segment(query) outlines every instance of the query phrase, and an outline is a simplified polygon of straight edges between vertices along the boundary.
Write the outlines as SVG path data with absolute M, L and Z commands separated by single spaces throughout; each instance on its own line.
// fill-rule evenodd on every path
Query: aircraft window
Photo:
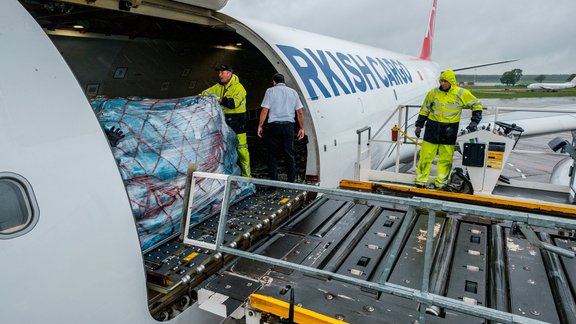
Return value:
M 37 221 L 38 209 L 30 186 L 24 178 L 15 174 L 9 173 L 0 173 L 0 239 L 6 239 L 11 238 L 25 234 L 33 228 Z

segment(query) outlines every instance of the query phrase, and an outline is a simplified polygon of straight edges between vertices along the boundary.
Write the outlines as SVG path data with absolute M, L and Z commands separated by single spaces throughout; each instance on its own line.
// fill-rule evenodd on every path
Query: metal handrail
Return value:
M 410 119 L 409 112 L 409 108 L 416 108 L 420 109 L 421 106 L 417 105 L 398 105 L 381 125 L 372 138 L 369 138 L 367 151 L 369 156 L 371 153 L 371 143 L 396 143 L 396 157 L 395 172 L 399 173 L 400 163 L 400 146 L 403 144 L 411 144 L 407 142 L 408 120 Z M 396 114 L 398 117 L 398 121 L 394 127 L 396 128 L 404 134 L 404 141 L 401 141 L 399 136 L 396 141 L 384 140 L 379 140 L 378 137 Z M 356 175 L 357 179 L 360 175 L 359 169 L 361 162 L 360 152 L 361 148 L 360 135 L 359 135 L 357 160 L 356 164 L 357 166 Z M 418 150 L 415 150 L 413 160 L 413 164 L 416 165 L 417 156 Z M 366 128 L 367 127 L 357 130 L 357 134 Z M 411 140 L 416 146 L 418 143 Z M 403 110 L 405 114 L 401 114 Z
M 399 105 L 387 118 L 374 134 L 374 135 L 369 141 L 368 145 L 369 147 L 368 152 L 369 156 L 373 147 L 372 143 L 396 143 L 396 155 L 395 172 L 398 173 L 400 169 L 400 145 L 405 144 L 413 144 L 405 138 L 402 142 L 399 138 L 395 141 L 380 139 L 377 138 L 381 135 L 384 129 L 397 114 L 398 116 L 398 121 L 397 126 L 404 129 L 405 134 L 409 126 L 408 121 L 410 119 L 409 112 L 409 108 L 420 108 L 420 105 Z M 576 113 L 576 109 L 570 108 L 532 108 L 510 107 L 504 107 L 492 106 L 485 109 L 494 111 L 494 122 L 497 122 L 501 112 L 535 112 L 558 113 L 565 113 L 572 114 Z M 414 167 L 416 166 L 418 150 L 414 150 L 413 163 Z M 360 156 L 358 156 L 357 165 L 360 165 Z M 404 110 L 405 114 L 402 114 L 402 110 Z M 357 172 L 357 176 L 361 173 Z
M 382 125 L 375 133 L 373 137 L 374 138 L 373 142 L 378 140 L 375 140 L 380 134 L 383 130 L 386 125 L 390 122 L 393 117 L 397 114 L 399 115 L 399 121 L 398 125 L 404 125 L 404 131 L 407 132 L 407 122 L 409 118 L 408 113 L 409 109 L 412 108 L 419 108 L 422 106 L 416 105 L 399 105 L 382 124 Z M 403 109 L 405 109 L 406 107 L 404 119 L 405 123 L 401 123 L 401 118 L 400 116 Z
M 367 152 L 369 156 L 370 152 L 371 130 L 371 126 L 366 126 L 356 131 L 358 138 L 357 157 L 357 161 L 355 165 L 355 177 L 358 178 L 360 177 L 360 165 L 361 157 L 362 153 Z M 367 131 L 368 133 L 368 138 L 367 149 L 363 151 L 362 148 L 362 134 Z

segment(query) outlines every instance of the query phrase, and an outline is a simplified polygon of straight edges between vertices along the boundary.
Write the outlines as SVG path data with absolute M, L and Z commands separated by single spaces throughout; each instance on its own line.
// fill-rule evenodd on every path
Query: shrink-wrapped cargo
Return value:
M 103 128 L 109 131 L 112 127 L 119 128 L 125 136 L 112 149 L 129 196 L 143 251 L 177 233 L 180 229 L 186 174 L 190 162 L 199 164 L 198 171 L 227 174 L 240 175 L 240 170 L 236 163 L 237 159 L 237 139 L 235 134 L 226 124 L 216 97 L 210 96 L 194 96 L 171 99 L 128 98 L 96 98 L 90 102 Z M 218 211 L 221 204 L 220 188 L 211 184 L 204 187 L 200 184 L 194 193 L 196 210 L 203 210 L 193 215 L 193 220 L 197 221 L 201 218 Z M 232 193 L 234 200 L 238 200 L 253 192 L 253 187 L 246 185 L 240 185 Z

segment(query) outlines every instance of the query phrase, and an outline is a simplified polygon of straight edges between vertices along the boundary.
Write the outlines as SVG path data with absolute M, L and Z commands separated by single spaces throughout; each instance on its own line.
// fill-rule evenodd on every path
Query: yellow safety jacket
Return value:
M 251 177 L 250 162 L 246 131 L 246 90 L 240 82 L 237 76 L 233 74 L 229 82 L 225 85 L 218 83 L 202 92 L 201 95 L 208 95 L 213 94 L 218 96 L 221 100 L 220 104 L 224 112 L 227 125 L 236 133 L 238 141 L 238 160 L 241 167 L 241 172 L 242 176 Z
M 456 78 L 453 70 L 446 70 L 441 74 L 440 78 L 449 82 L 452 86 L 447 91 L 437 88 L 430 90 L 426 96 L 419 113 L 415 126 L 420 127 L 426 125 L 425 129 L 424 140 L 434 144 L 455 144 L 459 128 L 459 124 L 463 109 L 471 109 L 473 113 L 471 119 L 478 124 L 482 118 L 482 107 L 480 102 L 471 92 L 456 85 Z
M 202 92 L 202 95 L 214 94 L 223 99 L 223 103 L 226 102 L 224 98 L 228 98 L 233 100 L 233 107 L 222 106 L 224 114 L 231 114 L 246 113 L 246 91 L 243 86 L 240 82 L 237 75 L 233 74 L 229 82 L 225 85 L 218 83 L 207 89 Z
M 229 82 L 225 85 L 218 83 L 200 93 L 206 95 L 214 94 L 221 98 L 221 106 L 225 115 L 226 123 L 233 129 L 236 134 L 242 134 L 246 132 L 246 91 L 242 84 L 241 84 L 237 75 L 233 74 Z

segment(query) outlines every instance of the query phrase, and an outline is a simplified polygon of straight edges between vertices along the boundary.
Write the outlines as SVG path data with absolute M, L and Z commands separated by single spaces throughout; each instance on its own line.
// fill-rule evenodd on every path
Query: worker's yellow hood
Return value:
M 456 84 L 456 79 L 455 74 L 453 70 L 446 70 L 442 72 L 439 79 L 448 81 L 452 86 L 455 86 Z

